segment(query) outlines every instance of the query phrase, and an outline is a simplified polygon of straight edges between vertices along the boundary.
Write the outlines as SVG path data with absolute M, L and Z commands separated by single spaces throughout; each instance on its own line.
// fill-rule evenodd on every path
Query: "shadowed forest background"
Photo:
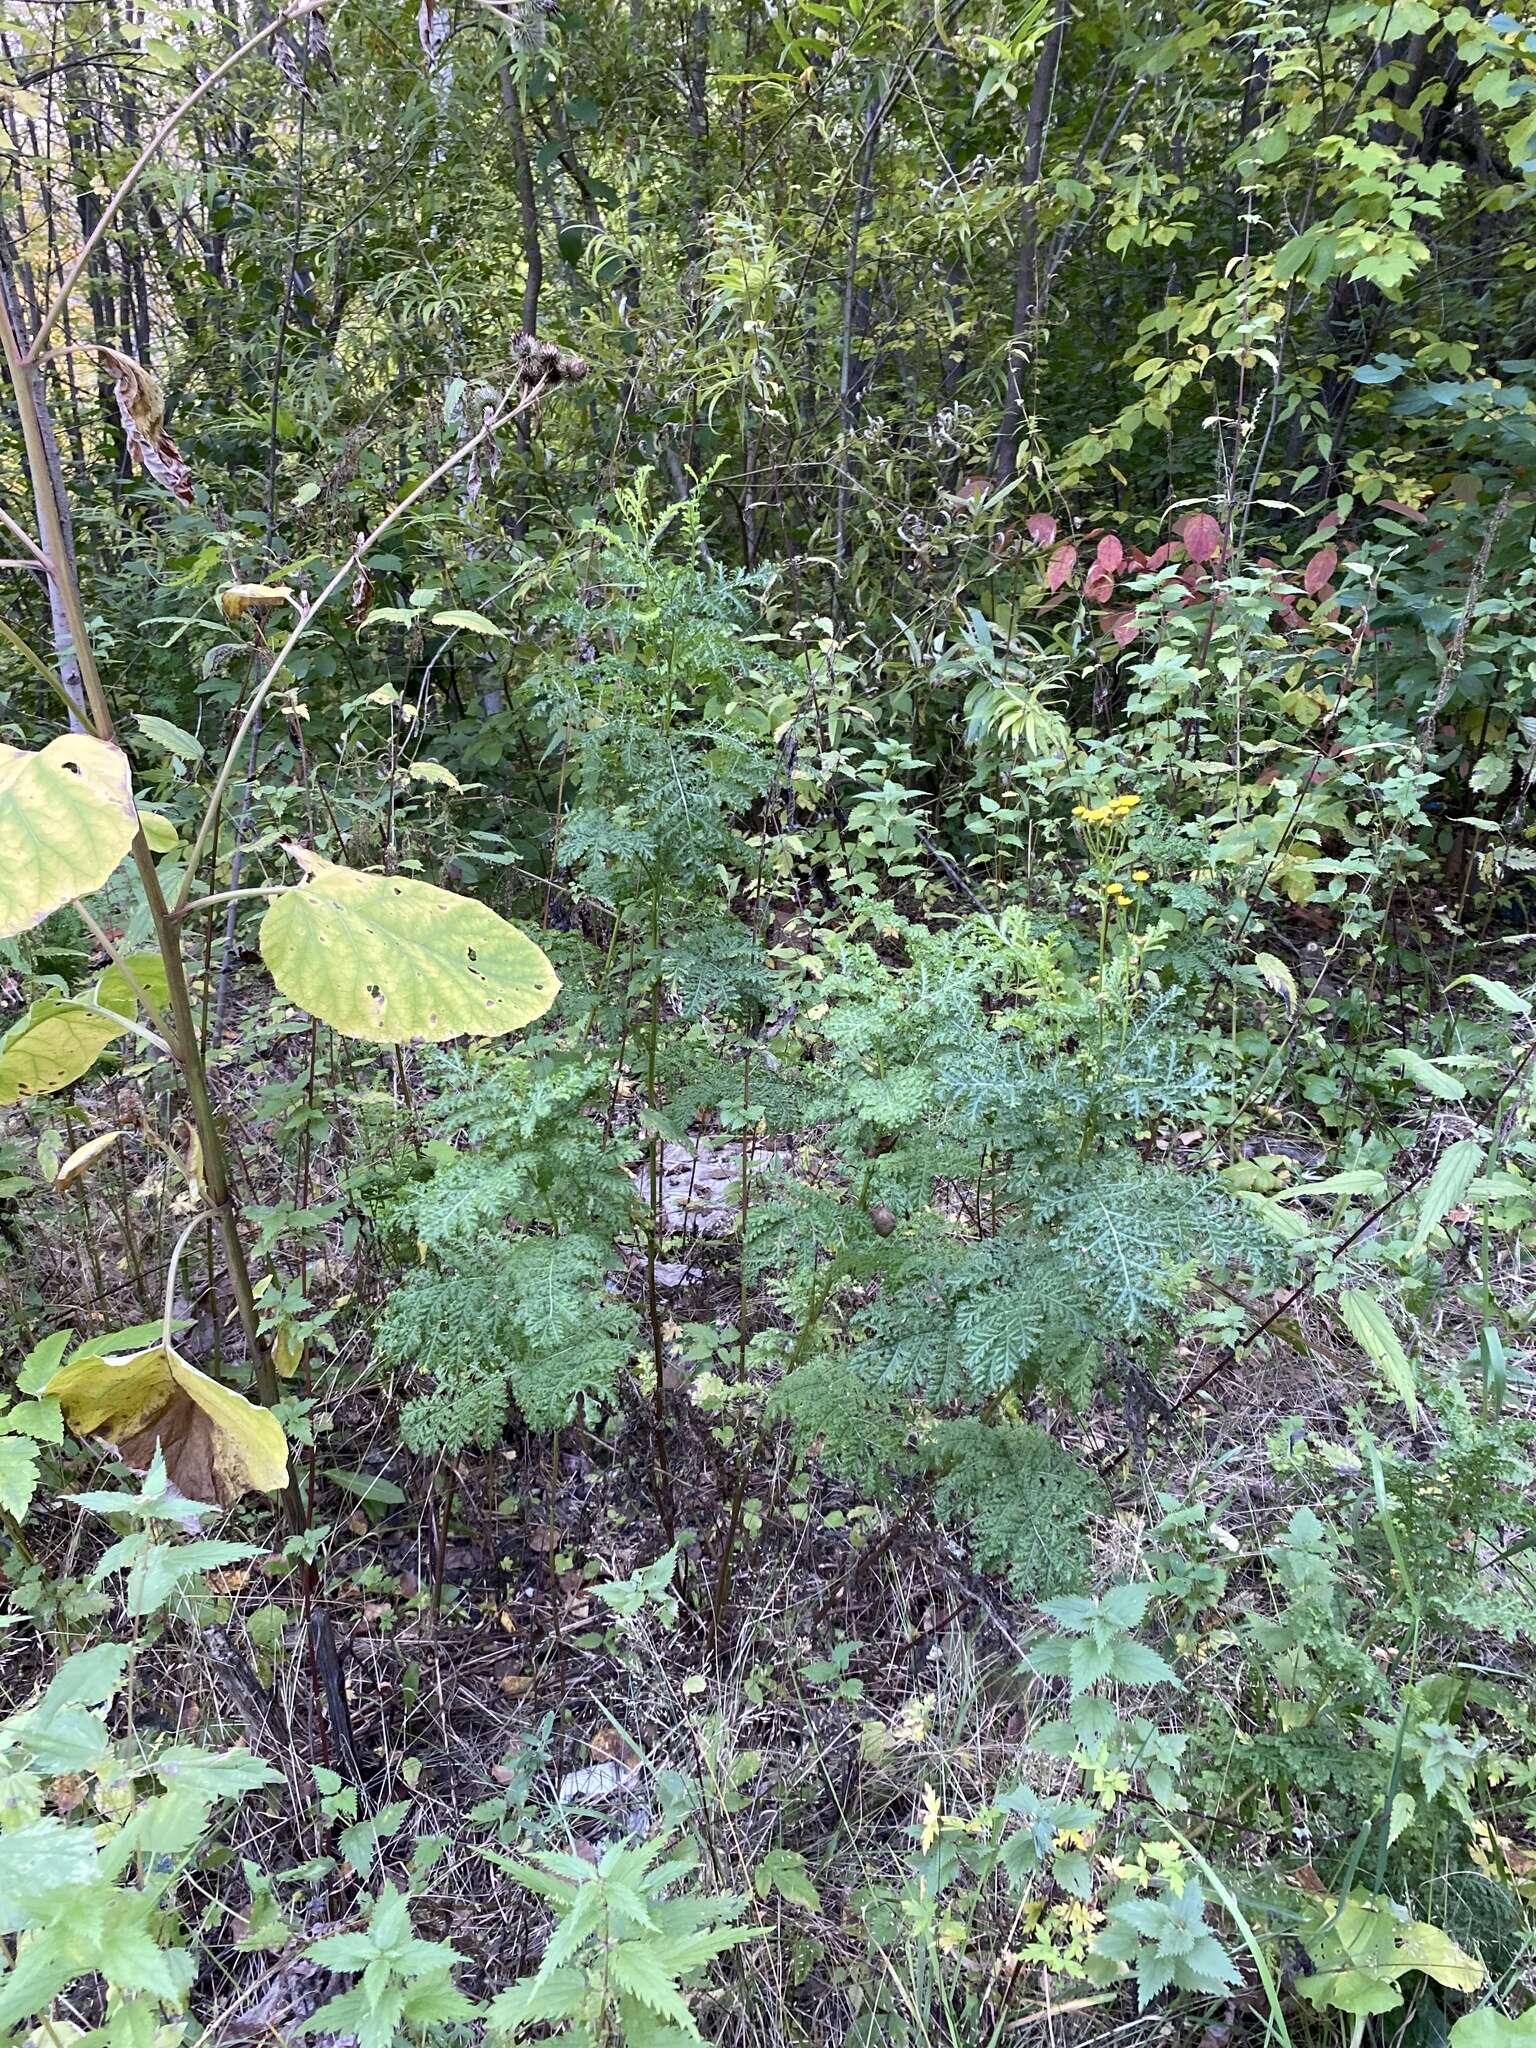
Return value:
M 1462 3 L 844 0 L 315 0 L 293 7 L 0 0 L 0 1399 L 0 2039 L 16 2048 L 569 2042 L 595 2048 L 1004 2048 L 1004 2043 L 1510 2048 L 1536 2040 L 1536 1391 L 1532 1377 L 1536 936 L 1536 28 Z

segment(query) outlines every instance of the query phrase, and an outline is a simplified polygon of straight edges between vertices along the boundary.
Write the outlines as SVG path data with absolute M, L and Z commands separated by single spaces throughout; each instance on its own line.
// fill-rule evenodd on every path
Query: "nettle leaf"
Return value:
M 1529 1016 L 1531 1007 L 1529 1000 L 1505 983 L 1476 973 L 1468 973 L 1457 978 L 1447 985 L 1447 992 L 1463 985 L 1475 986 L 1500 1010 L 1507 1014 Z
M 1383 1059 L 1383 1066 L 1395 1065 L 1409 1082 L 1442 1100 L 1459 1101 L 1466 1095 L 1465 1085 L 1441 1066 L 1408 1047 L 1392 1048 Z
M 1427 1246 L 1430 1235 L 1462 1201 L 1473 1181 L 1481 1171 L 1486 1155 L 1484 1146 L 1470 1138 L 1453 1143 L 1441 1157 L 1422 1199 L 1412 1242 L 1414 1252 L 1420 1252 Z
M 415 880 L 349 870 L 293 845 L 288 849 L 307 875 L 304 883 L 276 899 L 262 920 L 261 953 L 281 993 L 346 1036 L 377 1042 L 440 1041 L 464 1035 L 499 1036 L 527 1025 L 548 1010 L 560 986 L 552 966 L 536 944 L 486 906 Z
M 39 998 L 0 1041 L 0 1107 L 34 1096 L 54 1093 L 85 1075 L 106 1047 L 124 1032 L 122 1023 L 82 1004 L 50 995 Z
M 1345 1289 L 1338 1296 L 1338 1306 L 1351 1335 L 1382 1373 L 1398 1397 L 1411 1412 L 1416 1412 L 1416 1383 L 1413 1368 L 1384 1309 L 1374 1296 L 1359 1289 Z
M 512 635 L 492 620 L 472 610 L 446 610 L 432 613 L 432 624 L 457 631 L 467 631 L 488 637 L 510 640 Z
M 0 745 L 0 937 L 10 937 L 30 928 L 67 903 L 101 887 L 127 852 L 137 829 L 128 759 L 120 750 L 88 735 L 59 736 L 36 754 Z
M 67 1422 L 78 1434 L 104 1437 L 132 1469 L 146 1471 L 158 1446 L 170 1481 L 186 1499 L 228 1505 L 247 1491 L 278 1492 L 287 1481 L 287 1442 L 277 1417 L 196 1369 L 168 1344 L 161 1343 L 121 1357 L 76 1356 L 50 1379 L 44 1391 L 59 1402 Z
M 135 721 L 147 740 L 162 750 L 183 761 L 194 763 L 202 758 L 204 750 L 200 741 L 173 722 L 153 714 L 135 713 Z

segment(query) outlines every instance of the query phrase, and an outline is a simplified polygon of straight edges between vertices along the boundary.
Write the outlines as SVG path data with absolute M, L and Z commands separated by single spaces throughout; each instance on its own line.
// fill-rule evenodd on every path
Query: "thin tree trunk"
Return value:
M 1025 374 L 1033 353 L 1035 330 L 1043 309 L 1039 262 L 1039 188 L 1047 133 L 1070 9 L 1069 0 L 1057 0 L 1052 23 L 1041 49 L 1027 111 L 1023 167 L 1024 191 L 1021 203 L 1011 339 L 1007 360 L 1003 410 L 994 460 L 994 481 L 1001 486 L 1011 481 L 1016 473 L 1022 422 Z
M 47 577 L 51 630 L 58 675 L 72 706 L 70 717 L 71 730 L 86 730 L 85 697 L 79 657 L 61 594 L 61 579 L 66 576 L 75 583 L 75 543 L 69 503 L 64 484 L 58 448 L 47 406 L 45 376 L 41 366 L 31 366 L 25 371 L 39 427 L 44 463 L 31 477 L 37 509 L 38 538 L 45 547 L 53 512 L 68 560 L 56 565 L 60 575 Z M 13 249 L 8 231 L 0 223 L 0 293 L 11 328 L 18 334 L 27 332 L 16 282 Z
M 835 554 L 839 569 L 846 565 L 852 478 L 852 438 L 859 424 L 869 365 L 858 350 L 868 331 L 870 300 L 869 284 L 860 280 L 860 242 L 873 209 L 875 158 L 886 105 L 883 92 L 873 90 L 865 109 L 844 277 L 839 376 L 839 410 L 840 442 L 836 511 Z

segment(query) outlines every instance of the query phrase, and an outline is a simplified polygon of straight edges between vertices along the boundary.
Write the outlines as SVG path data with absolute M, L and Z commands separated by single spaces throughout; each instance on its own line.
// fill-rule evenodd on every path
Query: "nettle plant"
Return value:
M 356 872 L 295 844 L 288 848 L 302 878 L 286 888 L 223 887 L 219 824 L 234 776 L 289 658 L 334 594 L 351 584 L 373 547 L 435 484 L 556 383 L 576 381 L 584 366 L 534 343 L 517 355 L 513 377 L 480 428 L 389 510 L 306 604 L 279 586 L 236 585 L 222 593 L 226 618 L 264 617 L 291 603 L 297 615 L 253 688 L 184 855 L 169 821 L 140 804 L 95 654 L 51 467 L 39 369 L 76 277 L 132 180 L 111 201 L 28 346 L 0 303 L 0 331 L 38 511 L 39 539 L 12 528 L 46 576 L 58 632 L 58 675 L 18 639 L 14 642 L 58 699 L 71 728 L 32 750 L 0 745 L 0 939 L 17 937 L 72 904 L 110 965 L 87 992 L 41 998 L 0 1043 L 0 1104 L 53 1093 L 82 1078 L 109 1043 L 131 1035 L 171 1061 L 196 1141 L 185 1169 L 196 1209 L 172 1255 L 160 1341 L 118 1358 L 95 1358 L 57 1391 L 70 1425 L 106 1438 L 142 1469 L 159 1435 L 221 1446 L 250 1431 L 248 1402 L 198 1373 L 171 1347 L 170 1310 L 180 1252 L 204 1220 L 216 1224 L 257 1394 L 268 1409 L 278 1401 L 278 1371 L 262 1334 L 258 1298 L 183 955 L 183 935 L 217 905 L 268 898 L 260 929 L 260 951 L 279 993 L 344 1035 L 382 1044 L 503 1035 L 527 1025 L 553 1003 L 559 981 L 539 946 L 485 906 L 400 875 Z M 113 351 L 111 367 L 126 436 L 146 473 L 184 502 L 194 487 L 164 429 L 160 388 L 145 367 Z M 128 860 L 154 948 L 125 954 L 92 913 L 87 900 L 113 877 Z M 285 1489 L 289 1521 L 302 1527 L 301 1505 L 282 1459 L 258 1472 L 212 1453 L 203 1462 L 226 1499 L 250 1486 Z M 192 1431 L 165 1422 L 191 1410 Z

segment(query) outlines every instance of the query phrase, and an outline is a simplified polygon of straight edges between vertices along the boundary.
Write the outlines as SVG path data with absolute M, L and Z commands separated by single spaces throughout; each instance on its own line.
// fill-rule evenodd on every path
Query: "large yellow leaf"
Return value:
M 171 1484 L 187 1499 L 228 1505 L 246 1491 L 275 1492 L 287 1481 L 287 1440 L 274 1415 L 190 1365 L 173 1347 L 163 1343 L 135 1353 L 111 1357 L 77 1356 L 51 1377 L 43 1391 L 60 1402 L 66 1421 L 78 1434 L 104 1437 L 133 1469 L 147 1470 L 158 1443 Z
M 127 852 L 136 831 L 128 758 L 119 750 L 87 735 L 73 734 L 54 739 L 38 753 L 0 746 L 0 937 L 8 937 L 33 926 L 66 903 L 100 888 Z
M 288 848 L 307 875 L 304 884 L 278 897 L 263 919 L 259 937 L 263 957 L 280 993 L 347 1036 L 378 1042 L 439 1041 L 462 1035 L 498 1036 L 526 1025 L 547 1011 L 560 986 L 551 964 L 534 942 L 482 904 L 417 881 L 345 869 L 299 847 Z
M 0 1107 L 34 1096 L 53 1093 L 84 1076 L 107 1045 L 123 1033 L 123 1026 L 114 1016 L 105 1017 L 77 1002 L 47 995 L 34 1002 L 19 1022 L 0 1041 Z

